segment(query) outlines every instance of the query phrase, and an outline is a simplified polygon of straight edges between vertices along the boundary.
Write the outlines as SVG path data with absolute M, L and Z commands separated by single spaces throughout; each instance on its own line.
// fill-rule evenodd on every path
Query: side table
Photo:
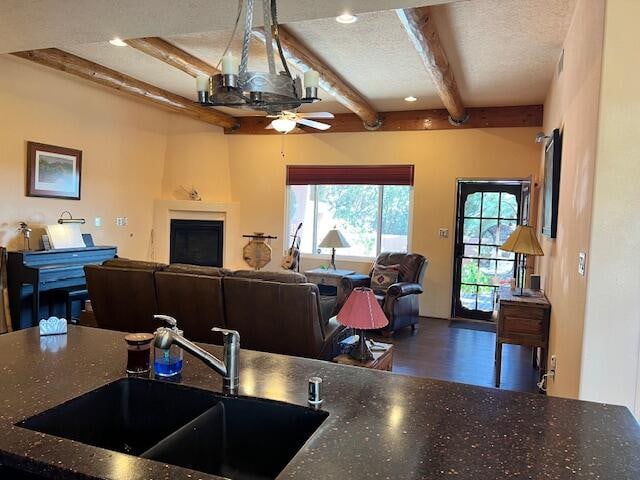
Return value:
M 546 373 L 549 333 L 550 311 L 551 305 L 542 292 L 527 289 L 523 290 L 530 296 L 516 296 L 513 290 L 508 285 L 500 288 L 498 293 L 499 297 L 497 303 L 497 323 L 495 361 L 495 386 L 500 387 L 502 348 L 503 343 L 529 346 L 540 349 L 540 379 Z
M 326 295 L 337 295 L 337 290 L 342 277 L 354 274 L 355 272 L 351 270 L 347 270 L 315 268 L 304 272 L 309 282 L 314 283 L 319 286 L 321 294 Z
M 390 371 L 392 370 L 393 362 L 393 344 L 382 343 L 380 342 L 375 342 L 375 346 L 384 347 L 384 350 L 377 350 L 372 351 L 373 359 L 366 362 L 361 362 L 353 358 L 347 354 L 342 354 L 334 358 L 333 361 L 339 364 L 357 366 L 370 369 Z

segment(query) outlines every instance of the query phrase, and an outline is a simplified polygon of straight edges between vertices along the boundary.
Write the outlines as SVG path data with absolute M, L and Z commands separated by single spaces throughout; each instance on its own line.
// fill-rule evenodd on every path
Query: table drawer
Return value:
M 538 336 L 542 336 L 543 330 L 543 319 L 528 317 L 513 316 L 505 312 L 500 323 L 501 331 L 499 332 L 501 336 L 516 335 Z

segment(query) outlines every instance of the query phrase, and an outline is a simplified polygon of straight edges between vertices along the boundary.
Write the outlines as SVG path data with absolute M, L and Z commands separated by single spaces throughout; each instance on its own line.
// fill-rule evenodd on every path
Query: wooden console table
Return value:
M 497 311 L 497 324 L 495 358 L 495 386 L 500 387 L 502 348 L 503 343 L 530 346 L 534 348 L 534 354 L 540 348 L 540 378 L 546 373 L 549 333 L 549 325 L 551 305 L 542 292 L 525 289 L 524 292 L 530 296 L 514 296 L 520 289 L 512 290 L 508 285 L 499 289 L 496 305 Z

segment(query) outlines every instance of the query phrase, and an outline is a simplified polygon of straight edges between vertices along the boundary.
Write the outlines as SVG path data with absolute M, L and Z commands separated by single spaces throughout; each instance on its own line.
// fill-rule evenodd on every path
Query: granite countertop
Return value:
M 331 414 L 279 476 L 283 479 L 431 479 L 446 478 L 475 479 L 552 479 L 579 478 L 617 480 L 640 478 L 640 427 L 626 408 L 423 379 L 306 359 L 242 350 L 240 360 L 240 394 L 306 405 L 307 378 L 320 375 L 324 380 L 324 409 Z M 124 376 L 126 348 L 122 333 L 70 326 L 68 336 L 40 338 L 36 328 L 0 336 L 0 464 L 23 468 L 55 478 L 144 479 L 212 479 L 216 477 L 27 430 L 13 425 L 21 420 Z M 221 392 L 221 378 L 187 353 L 182 383 Z M 214 354 L 221 354 L 221 347 L 207 346 Z

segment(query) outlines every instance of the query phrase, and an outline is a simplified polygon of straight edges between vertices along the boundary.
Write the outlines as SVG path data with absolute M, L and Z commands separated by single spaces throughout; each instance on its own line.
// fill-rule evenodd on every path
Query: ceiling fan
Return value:
M 334 115 L 328 112 L 320 112 L 300 113 L 289 111 L 282 111 L 282 113 L 275 115 L 268 115 L 268 118 L 275 118 L 265 129 L 274 129 L 281 133 L 290 133 L 298 124 L 313 128 L 320 130 L 325 130 L 330 129 L 331 125 L 313 120 L 311 119 L 333 119 Z

